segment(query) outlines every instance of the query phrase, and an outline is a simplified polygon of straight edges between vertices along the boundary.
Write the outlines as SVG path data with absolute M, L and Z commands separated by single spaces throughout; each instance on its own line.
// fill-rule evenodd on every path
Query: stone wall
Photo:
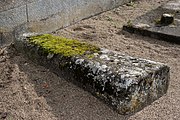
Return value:
M 79 21 L 85 18 L 87 18 L 107 10 L 111 9 L 129 1 L 131 0 L 15 0 L 17 1 L 11 0 L 1 0 L 0 3 L 0 47 L 4 44 L 10 43 L 14 38 L 14 36 L 18 35 L 25 32 L 39 32 L 44 33 L 51 32 L 60 28 L 62 28 Z

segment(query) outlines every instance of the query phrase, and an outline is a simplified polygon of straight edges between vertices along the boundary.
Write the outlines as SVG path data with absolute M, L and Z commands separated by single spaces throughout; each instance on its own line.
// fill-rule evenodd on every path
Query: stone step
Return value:
M 154 10 L 150 11 L 147 13 L 139 17 L 132 21 L 128 21 L 128 24 L 123 27 L 123 29 L 129 32 L 134 33 L 159 39 L 164 40 L 169 42 L 173 42 L 179 44 L 180 44 L 180 1 L 178 0 L 172 0 L 174 1 L 169 1 L 169 2 L 161 6 Z M 168 19 L 172 20 L 170 21 L 170 23 Z M 166 23 L 167 21 L 168 23 L 168 24 Z M 164 17 L 165 16 L 167 17 Z M 171 17 L 168 17 L 169 16 Z
M 77 40 L 72 40 L 60 37 L 47 34 L 37 35 L 39 34 L 24 34 L 15 41 L 15 46 L 17 50 L 21 52 L 30 59 L 39 64 L 44 66 L 49 69 L 53 72 L 59 75 L 62 75 L 73 83 L 88 91 L 101 100 L 108 104 L 112 108 L 121 114 L 131 114 L 140 110 L 160 97 L 164 95 L 167 91 L 170 77 L 169 72 L 170 68 L 162 63 L 152 61 L 144 59 L 129 56 L 121 54 L 117 52 L 97 47 L 88 43 L 81 42 Z

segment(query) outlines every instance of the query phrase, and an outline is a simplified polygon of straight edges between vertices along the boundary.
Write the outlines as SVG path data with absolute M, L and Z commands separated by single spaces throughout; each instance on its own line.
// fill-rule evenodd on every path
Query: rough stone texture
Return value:
M 30 3 L 37 1 L 38 0 L 1 0 L 0 3 L 0 12 L 5 11 L 12 9 L 17 8 L 19 7 L 27 4 Z
M 26 0 L 1 0 L 0 3 L 0 12 L 9 10 L 15 8 L 19 7 L 26 4 Z
M 7 11 L 0 12 L 0 32 L 1 36 L 0 41 L 0 47 L 1 47 L 12 42 L 14 39 L 14 32 L 13 32 L 15 27 L 22 24 L 27 22 L 26 10 L 26 6 L 24 5 L 25 6 L 21 6 L 17 8 L 7 10 Z
M 15 41 L 15 45 L 16 49 L 23 53 L 27 56 L 32 60 L 48 68 L 52 71 L 57 74 L 63 75 L 68 78 L 70 78 L 72 82 L 88 91 L 105 102 L 120 114 L 130 114 L 136 112 L 140 110 L 160 97 L 167 92 L 169 81 L 169 67 L 161 63 L 151 61 L 139 58 L 123 55 L 119 53 L 105 49 L 101 49 L 99 53 L 94 53 L 94 57 L 90 59 L 85 56 L 79 56 L 67 57 L 57 54 L 51 54 L 45 51 L 42 47 L 29 43 L 28 38 L 30 34 L 20 38 Z
M 98 0 L 100 1 L 94 0 L 15 0 L 17 1 L 11 0 L 2 0 L 4 1 L 0 1 L 0 31 L 3 32 L 9 32 L 13 33 L 13 31 L 15 31 L 14 33 L 21 34 L 22 32 L 19 33 L 15 30 L 21 28 L 22 27 L 27 30 L 24 31 L 35 32 L 51 32 L 64 27 L 81 20 L 97 14 L 107 10 L 111 9 L 129 1 L 130 0 L 117 0 L 119 1 L 113 0 Z
M 175 1 L 171 1 L 163 5 L 156 9 L 149 12 L 148 13 L 137 18 L 133 21 L 129 21 L 128 25 L 124 26 L 123 29 L 128 31 L 131 32 L 136 33 L 147 36 L 164 40 L 171 42 L 174 42 L 180 44 L 180 1 L 178 0 L 173 0 Z M 160 22 L 161 16 L 164 14 L 172 14 L 174 17 L 174 21 L 172 24 L 166 25 L 160 23 L 161 21 Z
M 14 31 L 13 30 L 14 27 L 22 24 L 26 22 L 27 22 L 26 10 L 26 6 L 25 5 L 20 7 L 12 9 L 11 9 L 7 11 L 0 12 L 0 31 L 8 31 L 6 32 L 10 31 Z
M 80 0 L 75 0 L 77 1 L 71 0 L 66 0 L 62 1 L 56 0 L 46 0 L 42 1 L 41 0 L 27 4 L 28 17 L 27 30 L 27 31 L 32 32 L 51 32 L 60 28 L 62 28 L 79 21 L 83 19 L 97 14 L 107 10 L 111 9 L 129 1 L 129 0 L 112 1 L 108 0 L 102 1 L 90 0 L 92 1 Z
M 12 41 L 14 40 L 14 34 L 11 32 L 0 32 L 0 48 L 2 44 L 3 46 L 8 44 Z
M 177 11 L 180 11 L 180 1 L 178 0 L 172 0 L 174 1 L 169 1 L 167 4 L 163 5 L 164 10 L 165 9 Z

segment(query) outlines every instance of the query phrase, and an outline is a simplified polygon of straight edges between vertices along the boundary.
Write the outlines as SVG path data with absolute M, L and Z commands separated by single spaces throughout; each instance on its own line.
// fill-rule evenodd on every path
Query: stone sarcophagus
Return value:
M 169 78 L 170 77 L 169 72 L 170 68 L 162 63 L 152 61 L 120 54 L 120 53 L 97 47 L 93 45 L 75 40 L 68 39 L 50 35 L 48 34 L 41 35 L 31 34 L 25 34 L 15 41 L 15 47 L 21 52 L 37 63 L 42 65 L 46 67 L 58 75 L 62 75 L 73 83 L 88 91 L 98 98 L 106 103 L 120 114 L 130 114 L 136 112 L 140 110 L 160 97 L 166 93 L 168 88 Z

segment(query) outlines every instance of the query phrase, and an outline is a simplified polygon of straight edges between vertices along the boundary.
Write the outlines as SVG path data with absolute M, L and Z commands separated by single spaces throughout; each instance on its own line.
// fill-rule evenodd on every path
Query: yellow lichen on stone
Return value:
M 133 95 L 131 99 L 131 111 L 132 111 L 136 110 L 139 106 L 140 105 L 140 101 L 139 101 L 137 96 L 135 95 Z
M 29 38 L 30 43 L 37 45 L 41 47 L 51 53 L 56 54 L 61 54 L 61 55 L 69 57 L 72 56 L 87 54 L 92 54 L 99 51 L 100 49 L 97 47 L 88 43 L 77 41 L 79 40 L 74 40 L 61 37 L 57 36 L 55 36 L 48 34 L 42 34 L 44 35 L 33 36 Z
M 89 59 L 91 59 L 95 57 L 94 54 L 89 54 L 85 56 Z

